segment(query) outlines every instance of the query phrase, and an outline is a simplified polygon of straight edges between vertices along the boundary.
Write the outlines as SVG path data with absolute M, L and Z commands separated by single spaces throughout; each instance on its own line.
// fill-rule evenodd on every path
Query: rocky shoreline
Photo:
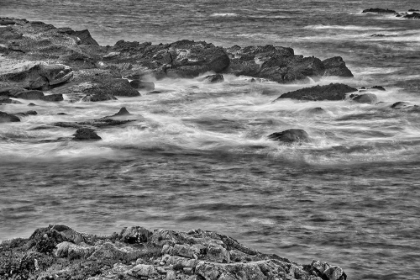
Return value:
M 310 264 L 301 265 L 274 254 L 268 255 L 246 247 L 234 239 L 225 235 L 214 232 L 197 229 L 186 232 L 181 232 L 170 230 L 157 230 L 151 231 L 141 227 L 130 227 L 109 236 L 100 236 L 82 233 L 76 231 L 65 225 L 51 225 L 45 228 L 39 228 L 27 239 L 18 238 L 0 243 L 0 279 L 88 279 L 92 280 L 109 279 L 119 279 L 214 280 L 291 280 L 295 279 L 306 280 L 346 280 L 347 276 L 342 268 L 319 261 L 314 261 Z

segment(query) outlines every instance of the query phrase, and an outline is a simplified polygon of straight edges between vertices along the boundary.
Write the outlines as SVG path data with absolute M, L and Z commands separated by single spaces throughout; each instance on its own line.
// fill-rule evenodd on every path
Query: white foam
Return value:
M 236 17 L 239 15 L 236 13 L 214 13 L 209 16 L 213 17 Z

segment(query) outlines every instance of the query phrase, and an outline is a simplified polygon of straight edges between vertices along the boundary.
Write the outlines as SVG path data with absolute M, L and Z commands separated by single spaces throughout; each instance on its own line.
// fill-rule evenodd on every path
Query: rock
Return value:
M 301 129 L 290 129 L 280 132 L 273 133 L 268 136 L 269 139 L 287 143 L 302 142 L 308 142 L 309 140 L 309 136 L 307 132 Z
M 221 74 L 217 74 L 213 75 L 210 75 L 205 77 L 204 80 L 210 83 L 212 83 L 223 82 L 224 80 L 224 76 Z
M 331 100 L 343 100 L 346 98 L 346 94 L 348 93 L 357 91 L 357 89 L 351 87 L 344 84 L 333 83 L 328 85 L 322 86 L 316 86 L 307 88 L 303 88 L 292 92 L 285 93 L 275 100 L 276 101 L 280 99 L 287 98 L 295 99 L 300 100 L 314 101 Z
M 126 243 L 133 244 L 147 243 L 149 239 L 153 233 L 144 228 L 140 227 L 125 227 L 121 232 L 118 237 L 122 241 Z
M 135 277 L 142 276 L 149 277 L 156 273 L 156 271 L 153 265 L 139 264 L 137 265 L 129 271 L 128 272 L 127 274 Z
M 391 106 L 392 109 L 408 109 L 419 108 L 419 106 L 410 102 L 402 101 L 398 102 L 396 102 L 393 104 Z
M 354 101 L 360 103 L 366 103 L 373 104 L 377 102 L 377 98 L 375 94 L 360 94 L 362 95 L 357 94 L 353 94 L 349 97 Z
M 48 88 L 59 84 L 64 83 L 74 76 L 71 68 L 67 66 L 59 64 L 54 64 L 38 63 L 26 62 L 28 63 L 23 63 L 4 69 L 4 67 L 0 73 L 0 76 L 3 80 L 16 83 L 17 85 L 27 89 L 37 89 Z
M 13 97 L 18 93 L 26 90 L 23 88 L 10 87 L 6 87 L 4 88 L 0 88 L 0 96 L 6 96 Z
M 89 101 L 96 101 L 111 100 L 115 99 L 115 96 L 132 97 L 141 95 L 138 91 L 131 87 L 130 83 L 125 79 L 117 79 L 119 78 L 107 79 L 100 78 L 92 81 L 94 82 L 93 86 L 82 91 L 89 97 Z M 85 99 L 82 101 L 86 101 Z
M 37 105 L 33 103 L 29 103 L 28 106 L 37 106 Z
M 79 128 L 74 135 L 74 140 L 82 141 L 91 140 L 101 140 L 102 138 L 96 134 L 94 130 L 89 128 Z
M 366 9 L 361 12 L 364 13 L 372 13 L 389 14 L 397 14 L 397 12 L 393 10 L 388 9 L 376 8 L 368 8 L 370 9 Z
M 26 91 L 23 91 L 18 93 L 13 97 L 17 98 L 29 100 L 39 100 L 43 98 L 44 97 L 44 93 L 42 91 L 34 90 L 30 90 Z
M 342 57 L 338 56 L 337 57 L 333 57 L 325 60 L 323 61 L 322 62 L 325 68 L 324 76 L 332 76 L 349 77 L 353 77 L 353 76 L 352 72 L 348 69 Z
M 63 101 L 64 99 L 63 100 L 63 95 L 61 94 L 49 94 L 51 95 L 46 95 L 42 97 L 41 96 L 41 100 L 45 101 L 49 101 L 54 102 Z
M 67 128 L 89 128 L 94 127 L 98 128 L 122 125 L 130 122 L 134 120 L 118 120 L 106 118 L 101 118 L 103 119 L 97 119 L 92 121 L 76 122 L 57 122 L 53 124 L 55 126 Z
M 116 114 L 109 116 L 108 116 L 104 118 L 109 118 L 121 116 L 131 115 L 125 107 L 122 107 Z
M 386 91 L 386 89 L 382 86 L 373 86 L 372 89 L 383 90 L 381 91 Z
M 420 11 L 419 9 L 410 9 L 407 11 L 411 12 L 415 12 Z
M 80 99 L 85 102 L 95 102 L 113 100 L 117 100 L 117 98 L 111 94 L 109 93 L 105 93 L 98 91 L 94 91 L 90 93 L 85 94 L 87 95 Z
M 300 111 L 302 112 L 309 115 L 312 115 L 323 114 L 327 112 L 321 107 L 313 107 L 315 108 L 311 108 Z
M 21 102 L 13 100 L 6 96 L 1 96 L 0 94 L 0 104 L 20 104 Z
M 11 122 L 20 122 L 20 120 L 17 116 L 0 111 L 0 123 Z
M 411 14 L 407 14 L 403 16 L 404 18 L 411 19 L 420 19 L 420 13 L 417 13 L 415 12 Z
M 22 116 L 37 115 L 37 112 L 32 110 L 25 112 L 21 112 L 14 114 L 17 115 Z

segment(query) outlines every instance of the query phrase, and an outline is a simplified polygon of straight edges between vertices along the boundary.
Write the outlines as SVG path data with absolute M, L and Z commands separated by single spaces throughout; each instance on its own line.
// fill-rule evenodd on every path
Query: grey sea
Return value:
M 420 111 L 392 110 L 390 105 L 400 100 L 420 104 L 420 20 L 401 19 L 391 15 L 363 14 L 362 9 L 378 7 L 403 11 L 420 8 L 419 0 L 347 0 L 288 0 L 278 1 L 200 0 L 196 1 L 108 0 L 0 0 L 0 16 L 16 17 L 42 21 L 56 26 L 89 30 L 101 45 L 112 45 L 119 40 L 166 43 L 182 39 L 204 40 L 222 46 L 271 44 L 293 48 L 295 53 L 324 59 L 341 55 L 355 76 L 351 79 L 323 78 L 311 85 L 341 82 L 357 87 L 383 86 L 387 91 L 375 91 L 379 104 L 358 104 L 347 101 L 300 102 L 289 100 L 272 103 L 279 94 L 309 85 L 265 83 L 271 90 L 265 93 L 259 83 L 244 83 L 245 77 L 225 76 L 225 83 L 204 84 L 198 79 L 166 79 L 155 81 L 156 89 L 165 94 L 144 94 L 140 97 L 96 104 L 64 102 L 37 107 L 38 115 L 28 117 L 19 124 L 1 124 L 0 129 L 0 240 L 28 236 L 37 228 L 52 224 L 66 224 L 80 231 L 99 234 L 110 233 L 128 225 L 183 230 L 199 228 L 223 232 L 256 249 L 280 255 L 298 262 L 309 263 L 314 259 L 321 259 L 342 267 L 351 279 L 420 279 Z M 114 114 L 123 106 L 130 112 L 142 116 L 142 120 L 123 128 L 106 128 L 101 135 L 103 141 L 92 143 L 69 142 L 47 143 L 38 140 L 75 133 L 63 127 L 48 131 L 31 129 L 55 121 L 76 121 Z M 268 139 L 266 135 L 289 128 L 301 128 L 308 132 L 313 141 L 300 145 L 282 145 Z M 307 108 L 323 107 L 323 114 L 307 115 Z M 68 113 L 57 117 L 57 112 Z

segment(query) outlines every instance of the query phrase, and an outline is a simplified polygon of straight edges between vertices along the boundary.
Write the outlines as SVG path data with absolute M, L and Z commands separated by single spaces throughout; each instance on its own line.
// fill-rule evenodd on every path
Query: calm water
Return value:
M 231 235 L 248 245 L 266 252 L 273 252 L 299 262 L 309 263 L 313 259 L 322 259 L 343 267 L 351 279 L 418 279 L 420 274 L 420 112 L 396 111 L 388 108 L 395 101 L 409 101 L 420 104 L 420 21 L 398 19 L 393 17 L 361 14 L 364 8 L 381 7 L 404 11 L 420 7 L 418 1 L 318 1 L 202 1 L 62 1 L 0 0 L 0 16 L 21 17 L 79 29 L 88 29 L 101 44 L 114 44 L 118 39 L 159 42 L 169 42 L 185 38 L 207 41 L 226 46 L 235 45 L 275 44 L 294 48 L 296 53 L 326 58 L 341 54 L 355 75 L 352 80 L 322 79 L 321 84 L 340 81 L 356 87 L 382 85 L 388 90 L 376 93 L 381 103 L 376 105 L 354 104 L 347 101 L 331 102 L 272 102 L 279 94 L 299 88 L 303 85 L 251 84 L 242 77 L 227 76 L 223 84 L 205 85 L 198 79 L 158 80 L 155 85 L 162 94 L 144 94 L 140 97 L 96 104 L 63 102 L 55 104 L 38 102 L 37 115 L 23 118 L 20 124 L 1 124 L 0 129 L 0 240 L 29 235 L 35 228 L 53 223 L 63 223 L 89 233 L 109 233 L 128 225 L 186 230 L 196 228 L 215 230 Z M 97 130 L 103 141 L 93 143 L 80 143 L 69 141 L 45 142 L 74 134 L 72 129 L 56 128 L 37 130 L 32 129 L 58 121 L 82 121 L 114 114 L 124 105 L 137 121 L 122 127 Z M 268 134 L 289 128 L 303 128 L 311 135 L 312 143 L 284 147 L 267 139 Z M 28 110 L 27 104 L 17 105 L 0 105 L 1 111 L 16 112 Z M 322 107 L 326 113 L 315 115 L 306 113 L 312 107 Z M 271 94 L 263 94 L 263 89 L 270 89 Z

